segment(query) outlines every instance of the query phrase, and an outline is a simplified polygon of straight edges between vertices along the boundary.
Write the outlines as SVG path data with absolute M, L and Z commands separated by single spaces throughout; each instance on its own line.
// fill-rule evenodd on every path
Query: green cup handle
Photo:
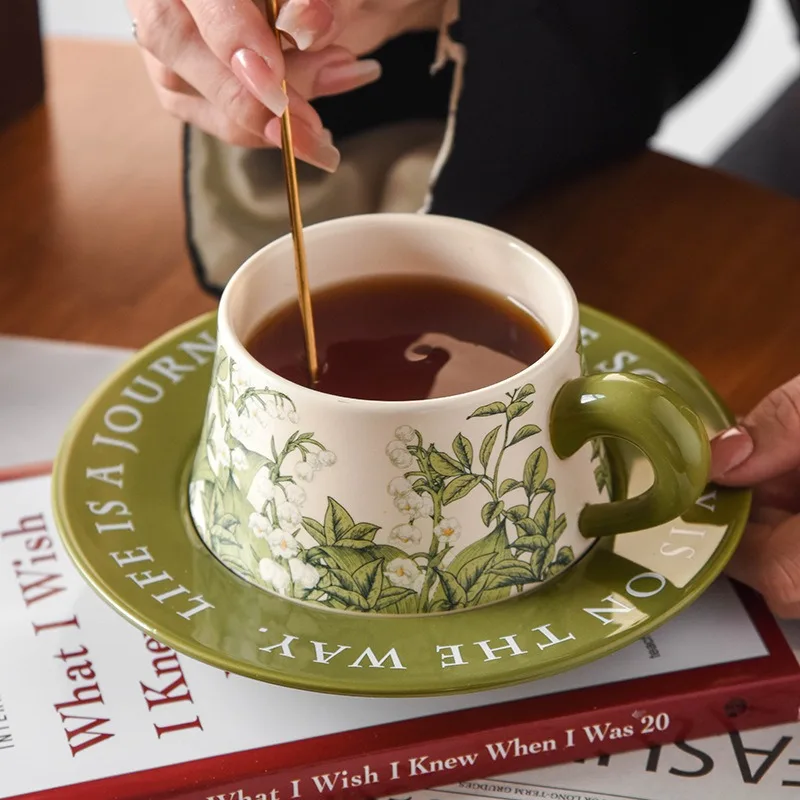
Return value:
M 701 495 L 707 483 L 710 460 L 709 442 L 703 423 L 676 392 L 652 379 L 623 373 L 586 375 L 570 381 L 561 388 L 551 408 L 550 435 L 555 454 L 563 459 L 572 455 L 591 439 L 598 437 L 615 437 L 626 441 L 639 448 L 652 464 L 654 475 L 653 485 L 640 495 L 624 500 L 601 504 L 587 504 L 579 515 L 579 530 L 585 537 L 592 538 L 648 529 L 675 519 L 692 506 Z

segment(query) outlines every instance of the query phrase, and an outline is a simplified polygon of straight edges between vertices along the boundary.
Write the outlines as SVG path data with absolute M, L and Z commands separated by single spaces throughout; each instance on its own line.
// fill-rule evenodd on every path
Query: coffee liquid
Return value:
M 475 390 L 509 378 L 538 360 L 551 347 L 551 340 L 531 313 L 502 295 L 458 281 L 436 277 L 414 276 L 379 276 L 352 281 L 314 292 L 313 300 L 319 370 L 316 390 L 334 395 L 371 400 L 400 401 L 449 396 Z M 296 301 L 291 301 L 265 318 L 245 346 L 254 358 L 269 369 L 294 383 L 310 386 L 300 311 Z

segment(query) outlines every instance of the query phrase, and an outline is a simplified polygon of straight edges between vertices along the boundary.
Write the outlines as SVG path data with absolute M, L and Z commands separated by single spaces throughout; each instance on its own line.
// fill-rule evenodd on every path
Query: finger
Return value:
M 320 48 L 333 41 L 342 27 L 346 24 L 346 19 L 353 4 L 350 0 L 288 0 L 281 7 L 276 23 L 277 28 L 290 37 L 299 50 L 304 51 L 313 47 Z
M 357 60 L 347 49 L 331 46 L 320 51 L 305 53 L 294 51 L 286 54 L 286 74 L 289 85 L 301 96 L 309 99 L 348 92 L 378 80 L 381 75 L 381 64 L 377 60 L 369 59 Z
M 198 94 L 195 88 L 182 78 L 174 71 L 157 60 L 152 54 L 147 51 L 143 51 L 143 55 L 146 68 L 151 78 L 156 85 L 168 91 L 194 95 Z
M 238 125 L 207 100 L 199 95 L 192 95 L 160 89 L 158 91 L 161 102 L 165 109 L 178 118 L 229 144 L 247 148 L 265 148 L 274 146 L 264 138 Z
M 295 154 L 303 160 L 328 172 L 333 172 L 337 169 L 340 162 L 340 152 L 333 146 L 329 131 L 318 132 L 312 129 L 301 118 L 291 119 L 292 143 Z M 265 133 L 267 140 L 278 147 L 282 147 L 281 119 L 275 118 L 266 126 Z
M 232 0 L 226 3 L 219 0 L 184 0 L 187 9 L 194 19 L 201 36 L 215 56 L 223 63 L 227 65 L 246 88 L 277 116 L 281 116 L 288 105 L 288 98 L 281 84 L 286 74 L 283 51 L 274 33 L 268 25 L 262 10 L 251 0 Z M 311 115 L 310 105 L 306 114 Z
M 800 517 L 792 516 L 776 526 L 754 522 L 748 525 L 741 542 L 725 570 L 730 576 L 750 586 L 762 594 L 773 612 L 779 616 L 795 616 L 800 608 Z
M 800 375 L 772 392 L 736 427 L 724 432 L 712 442 L 712 480 L 728 485 L 753 485 L 778 476 L 800 466 Z

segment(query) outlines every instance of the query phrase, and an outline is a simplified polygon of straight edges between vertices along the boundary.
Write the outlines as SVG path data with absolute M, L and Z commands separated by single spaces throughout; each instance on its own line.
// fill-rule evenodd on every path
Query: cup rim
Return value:
M 267 376 L 273 381 L 290 387 L 294 397 L 312 397 L 350 406 L 385 411 L 431 410 L 466 400 L 478 400 L 487 394 L 503 393 L 521 382 L 532 382 L 531 378 L 557 360 L 578 334 L 578 302 L 574 290 L 564 274 L 550 259 L 538 250 L 515 236 L 485 224 L 443 215 L 401 212 L 352 215 L 326 220 L 304 227 L 306 236 L 322 229 L 356 227 L 375 224 L 400 225 L 437 225 L 467 234 L 476 232 L 511 245 L 536 262 L 554 279 L 566 322 L 548 350 L 537 361 L 505 379 L 467 392 L 440 397 L 411 400 L 372 400 L 325 393 L 294 382 L 273 371 L 254 358 L 234 331 L 230 319 L 231 295 L 238 291 L 238 285 L 246 280 L 249 273 L 259 268 L 258 264 L 270 250 L 277 248 L 292 237 L 290 232 L 262 247 L 246 259 L 235 272 L 223 289 L 218 309 L 218 334 L 223 331 L 227 334 L 225 347 L 234 361 L 247 364 L 250 368 Z

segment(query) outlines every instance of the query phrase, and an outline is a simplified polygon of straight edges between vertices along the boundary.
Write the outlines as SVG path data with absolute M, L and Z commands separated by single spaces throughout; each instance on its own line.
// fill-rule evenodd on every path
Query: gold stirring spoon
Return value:
M 298 292 L 310 381 L 312 386 L 318 382 L 318 361 L 308 274 L 300 204 L 296 163 L 294 155 L 290 114 L 287 108 L 281 118 L 282 152 L 290 219 L 291 232 L 293 241 Z M 280 32 L 276 26 L 278 11 L 278 0 L 267 0 L 266 7 L 268 21 L 276 36 L 279 47 L 282 45 Z M 282 85 L 283 90 L 287 93 L 287 84 L 284 78 Z

